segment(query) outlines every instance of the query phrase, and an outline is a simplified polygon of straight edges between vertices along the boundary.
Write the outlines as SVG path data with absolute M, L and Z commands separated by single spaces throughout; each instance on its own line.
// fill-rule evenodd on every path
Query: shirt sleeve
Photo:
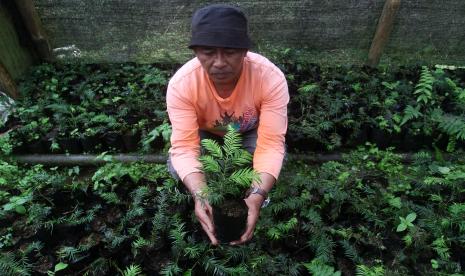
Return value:
M 176 86 L 170 83 L 167 90 L 167 109 L 172 128 L 170 155 L 172 164 L 180 178 L 182 181 L 189 174 L 195 172 L 201 172 L 201 164 L 198 160 L 200 152 L 200 147 L 199 142 L 200 140 L 198 131 L 199 129 L 196 112 L 189 96 L 189 91 L 179 84 Z
M 270 73 L 264 74 L 262 85 L 262 101 L 260 111 L 257 145 L 254 155 L 253 163 L 255 171 L 269 173 L 277 179 L 281 169 L 285 151 L 285 136 L 287 129 L 287 105 L 289 101 L 289 95 L 287 83 L 283 73 L 275 69 Z

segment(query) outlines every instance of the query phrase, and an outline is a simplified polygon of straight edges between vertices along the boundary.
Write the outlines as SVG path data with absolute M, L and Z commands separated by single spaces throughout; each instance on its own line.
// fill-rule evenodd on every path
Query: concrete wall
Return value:
M 190 17 L 195 9 L 206 4 L 221 1 L 152 0 L 35 0 L 36 7 L 54 48 L 68 47 L 56 52 L 63 57 L 77 57 L 94 62 L 122 62 L 126 61 L 147 62 L 170 61 L 183 62 L 192 55 L 185 47 L 189 38 Z M 359 63 L 365 61 L 376 26 L 384 4 L 384 0 L 349 0 L 257 1 L 244 0 L 229 2 L 240 6 L 249 17 L 251 34 L 257 45 L 255 51 L 266 52 L 272 47 L 305 47 L 316 62 L 346 62 Z M 465 64 L 465 0 L 402 0 L 401 5 L 391 38 L 382 61 L 407 62 L 423 61 L 456 64 Z

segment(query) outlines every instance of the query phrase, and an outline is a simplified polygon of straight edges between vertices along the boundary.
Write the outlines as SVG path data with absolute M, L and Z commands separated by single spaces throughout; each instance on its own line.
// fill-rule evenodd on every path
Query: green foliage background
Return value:
M 35 68 L 21 84 L 23 98 L 14 105 L 8 122 L 0 127 L 0 271 L 6 275 L 116 275 L 310 275 L 460 275 L 465 265 L 465 193 L 463 184 L 465 179 L 464 144 L 465 71 L 461 68 L 442 66 L 427 67 L 419 66 L 374 69 L 356 66 L 321 67 L 301 58 L 297 49 L 273 52 L 269 57 L 286 73 L 290 90 L 288 145 L 290 154 L 277 184 L 270 194 L 273 203 L 262 210 L 253 241 L 243 246 L 211 246 L 193 215 L 193 202 L 181 185 L 169 176 L 165 165 L 137 163 L 127 164 L 112 162 L 110 155 L 128 150 L 101 144 L 92 149 L 107 163 L 94 167 L 67 167 L 18 164 L 12 156 L 36 142 L 45 143 L 47 152 L 67 152 L 61 143 L 62 137 L 73 137 L 81 142 L 93 136 L 104 138 L 110 133 L 139 135 L 137 153 L 165 152 L 170 131 L 165 112 L 164 93 L 169 76 L 175 71 L 177 65 L 95 64 L 44 64 Z M 344 153 L 341 160 L 314 164 L 292 159 L 292 153 L 317 154 L 312 151 Z M 399 151 L 409 151 L 408 159 Z

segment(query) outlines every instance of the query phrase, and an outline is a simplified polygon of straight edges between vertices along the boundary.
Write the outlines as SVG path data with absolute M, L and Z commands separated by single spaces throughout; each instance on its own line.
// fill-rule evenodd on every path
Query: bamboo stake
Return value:
M 100 155 L 84 154 L 30 154 L 28 155 L 19 155 L 13 156 L 13 159 L 20 163 L 52 165 L 61 165 L 65 166 L 70 165 L 97 165 L 115 161 L 125 163 L 139 162 L 154 163 L 165 163 L 167 158 L 163 155 L 147 154 L 149 155 L 126 154 L 107 155 L 99 158 Z
M 13 156 L 14 160 L 20 163 L 34 164 L 55 165 L 65 166 L 76 165 L 98 165 L 110 162 L 119 162 L 126 163 L 139 162 L 164 164 L 167 160 L 167 156 L 162 154 L 149 154 L 145 155 L 129 154 L 106 155 L 106 158 L 99 158 L 99 155 L 75 154 L 30 154 L 26 155 L 19 155 Z M 311 153 L 307 154 L 287 154 L 285 163 L 287 162 L 302 161 L 309 163 L 322 163 L 330 161 L 343 161 L 342 153 L 323 154 L 317 153 Z M 411 162 L 413 158 L 413 153 L 401 153 L 401 159 L 405 162 Z
M 372 41 L 372 43 L 369 51 L 367 65 L 372 67 L 376 67 L 379 63 L 381 55 L 389 39 L 390 34 L 393 28 L 394 20 L 400 5 L 401 0 L 386 0 L 383 9 L 382 13 L 379 19 L 375 35 Z

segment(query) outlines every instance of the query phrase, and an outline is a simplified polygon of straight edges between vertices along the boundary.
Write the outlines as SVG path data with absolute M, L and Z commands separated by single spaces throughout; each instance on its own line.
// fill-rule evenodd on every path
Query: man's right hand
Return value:
M 184 178 L 183 182 L 186 187 L 192 195 L 194 199 L 195 203 L 195 214 L 203 229 L 208 236 L 210 240 L 212 245 L 217 245 L 218 241 L 215 236 L 215 231 L 213 221 L 213 215 L 212 208 L 205 197 L 199 196 L 198 192 L 199 193 L 205 188 L 206 184 L 205 178 L 203 173 L 196 172 L 189 174 Z
M 194 196 L 195 204 L 195 214 L 203 229 L 208 236 L 210 240 L 212 245 L 217 245 L 218 241 L 215 236 L 215 231 L 213 221 L 213 217 L 212 208 L 211 206 L 206 199 L 203 199 L 196 196 Z

